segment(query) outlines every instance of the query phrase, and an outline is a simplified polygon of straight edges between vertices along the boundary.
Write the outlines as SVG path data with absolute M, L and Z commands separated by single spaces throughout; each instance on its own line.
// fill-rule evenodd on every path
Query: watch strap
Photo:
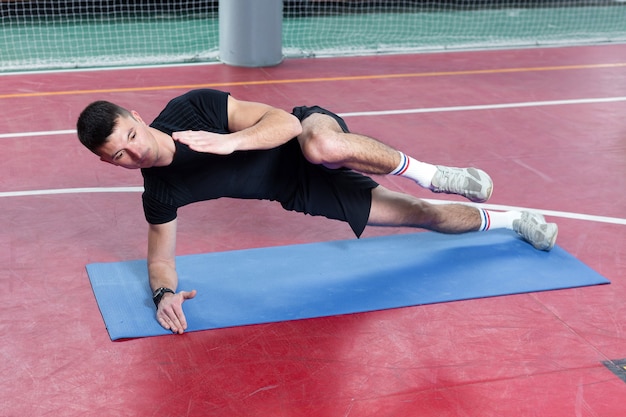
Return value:
M 175 291 L 169 288 L 165 287 L 160 287 L 153 292 L 153 294 L 152 298 L 154 303 L 157 308 L 161 300 L 166 293 L 176 294 L 175 293 Z

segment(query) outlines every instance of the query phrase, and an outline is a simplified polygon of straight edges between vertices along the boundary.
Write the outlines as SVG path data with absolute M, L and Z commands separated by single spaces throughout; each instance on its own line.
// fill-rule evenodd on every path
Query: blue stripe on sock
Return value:
M 486 210 L 482 209 L 479 209 L 479 210 L 481 214 L 481 226 L 479 230 L 480 231 L 484 231 L 489 230 L 490 224 L 490 218 Z
M 401 156 L 401 161 L 397 168 L 390 173 L 392 175 L 398 175 L 404 172 L 408 163 L 408 159 L 404 153 L 400 152 L 399 152 Z

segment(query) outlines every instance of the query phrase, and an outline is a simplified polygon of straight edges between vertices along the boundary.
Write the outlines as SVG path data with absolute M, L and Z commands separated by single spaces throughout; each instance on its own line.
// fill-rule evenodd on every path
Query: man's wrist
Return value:
M 158 287 L 153 293 L 152 298 L 156 308 L 158 308 L 158 306 L 164 295 L 167 293 L 175 294 L 175 291 L 169 288 L 165 287 Z

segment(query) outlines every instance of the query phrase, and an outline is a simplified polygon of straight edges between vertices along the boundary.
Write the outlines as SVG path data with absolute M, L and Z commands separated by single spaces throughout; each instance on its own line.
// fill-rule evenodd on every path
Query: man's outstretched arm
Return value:
M 177 221 L 173 220 L 167 223 L 155 225 L 149 224 L 148 241 L 148 268 L 150 284 L 153 294 L 157 294 L 156 302 L 156 319 L 164 328 L 180 334 L 186 330 L 187 324 L 182 305 L 185 300 L 192 298 L 196 295 L 196 291 L 181 291 L 176 293 L 178 282 L 175 261 L 176 233 Z

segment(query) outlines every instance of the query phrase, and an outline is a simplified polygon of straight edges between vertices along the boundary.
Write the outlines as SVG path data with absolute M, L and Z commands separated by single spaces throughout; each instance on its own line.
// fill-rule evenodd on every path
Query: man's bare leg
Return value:
M 447 234 L 454 234 L 503 228 L 513 230 L 537 249 L 549 251 L 554 246 L 558 232 L 558 226 L 553 223 L 547 223 L 541 214 L 515 211 L 500 212 L 459 204 L 432 204 L 412 196 L 387 189 L 381 185 L 372 190 L 372 202 L 368 225 L 383 226 L 398 226 L 415 227 Z
M 396 226 L 421 228 L 441 233 L 456 234 L 480 230 L 482 221 L 479 209 L 467 205 L 457 204 L 432 204 L 418 198 L 402 193 L 390 190 L 381 185 L 372 190 L 372 202 L 368 224 L 376 226 Z
M 437 166 L 410 159 L 411 170 L 404 169 L 403 165 L 408 163 L 404 154 L 372 138 L 352 133 L 344 133 L 336 120 L 327 115 L 317 113 L 311 115 L 302 121 L 303 132 L 298 139 L 304 155 L 311 163 L 324 165 L 330 168 L 344 167 L 367 174 L 384 175 L 399 173 L 434 191 L 460 194 L 476 202 L 484 201 L 490 197 L 492 189 L 491 179 L 482 171 L 475 169 L 462 169 Z M 372 190 L 372 204 L 368 224 L 375 225 L 417 227 L 443 233 L 461 233 L 502 228 L 512 229 L 538 249 L 550 250 L 555 242 L 558 230 L 556 224 L 546 222 L 540 214 L 516 211 L 498 212 L 457 204 L 434 205 L 407 194 L 395 192 L 380 186 Z
M 491 196 L 493 185 L 491 179 L 484 171 L 474 168 L 459 168 L 439 166 L 419 161 L 375 139 L 362 135 L 343 132 L 336 120 L 327 115 L 317 113 L 311 115 L 302 121 L 303 132 L 298 138 L 304 155 L 311 163 L 324 165 L 330 168 L 346 167 L 366 174 L 403 176 L 413 180 L 418 184 L 435 192 L 459 194 L 475 202 L 484 202 Z

